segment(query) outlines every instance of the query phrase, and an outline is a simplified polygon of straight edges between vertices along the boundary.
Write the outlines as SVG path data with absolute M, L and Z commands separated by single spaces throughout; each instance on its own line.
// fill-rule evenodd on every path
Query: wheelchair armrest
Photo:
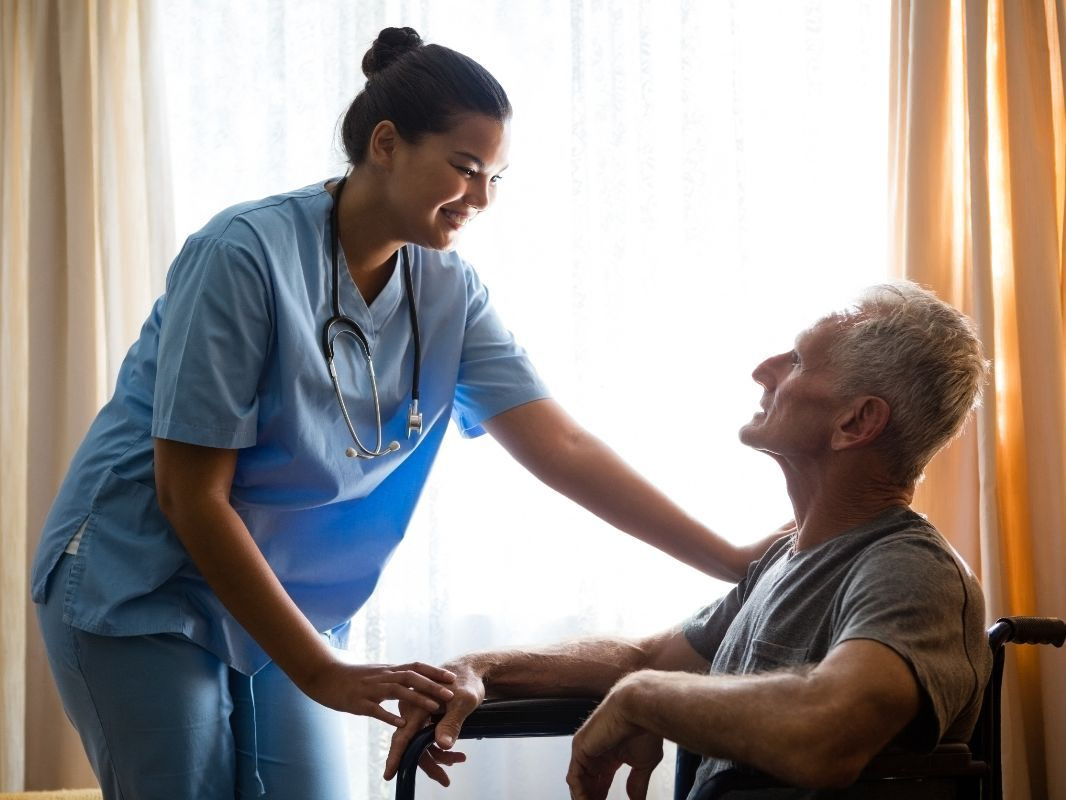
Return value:
M 535 698 L 488 700 L 468 716 L 459 734 L 459 739 L 527 737 L 573 735 L 598 704 L 602 698 L 586 698 L 564 697 L 560 698 Z M 426 747 L 434 740 L 434 727 L 442 716 L 438 714 L 431 719 L 431 723 L 414 736 L 403 754 L 396 776 L 396 800 L 413 800 L 418 761 Z
M 986 777 L 990 770 L 989 765 L 982 761 L 974 760 L 968 744 L 960 742 L 943 742 L 930 753 L 915 753 L 900 751 L 888 751 L 877 755 L 867 766 L 853 785 L 891 781 L 895 782 L 940 780 L 977 779 Z M 731 791 L 736 791 L 787 787 L 787 785 L 768 775 L 736 768 L 731 768 L 715 775 L 701 790 L 697 796 L 698 800 L 711 800 Z
M 879 754 L 866 767 L 859 778 L 860 782 L 875 780 L 910 778 L 964 777 L 987 774 L 989 767 L 985 762 L 974 759 L 969 746 L 963 742 L 941 742 L 931 753 L 913 753 L 898 751 L 890 751 Z

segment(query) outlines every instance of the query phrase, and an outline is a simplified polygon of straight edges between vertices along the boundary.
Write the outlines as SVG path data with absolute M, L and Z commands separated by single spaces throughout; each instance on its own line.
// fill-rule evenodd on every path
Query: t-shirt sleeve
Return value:
M 839 606 L 834 645 L 848 640 L 871 639 L 890 647 L 909 664 L 924 696 L 923 708 L 906 734 L 912 746 L 923 751 L 933 748 L 958 716 L 980 696 L 987 671 L 987 645 L 980 621 L 983 617 L 983 602 L 950 554 L 926 537 L 918 535 L 875 545 L 860 559 L 845 585 Z
M 729 593 L 716 601 L 700 609 L 682 623 L 682 632 L 691 646 L 708 662 L 712 662 L 726 632 L 740 605 L 736 597 L 737 589 L 735 586 Z
M 709 662 L 713 662 L 727 631 L 744 604 L 753 586 L 759 581 L 762 574 L 792 546 L 792 537 L 787 537 L 775 542 L 760 559 L 750 564 L 744 577 L 724 596 L 699 610 L 682 623 L 682 630 L 686 638 L 695 650 Z
M 189 239 L 170 270 L 160 325 L 152 436 L 212 447 L 241 448 L 255 444 L 258 418 L 258 388 L 272 337 L 272 299 L 263 265 L 246 248 L 217 238 Z
M 503 323 L 490 302 L 489 293 L 472 268 L 466 265 L 467 315 L 452 416 L 463 436 L 474 437 L 484 433 L 482 422 L 505 411 L 531 401 L 548 397 L 549 393 L 526 353 Z

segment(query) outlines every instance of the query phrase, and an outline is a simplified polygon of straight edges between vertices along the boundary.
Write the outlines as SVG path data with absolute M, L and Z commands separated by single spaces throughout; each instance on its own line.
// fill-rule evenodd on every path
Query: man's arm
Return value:
M 634 672 L 621 680 L 575 736 L 568 782 L 576 800 L 602 798 L 601 789 L 621 764 L 633 761 L 633 753 L 645 752 L 648 735 L 669 738 L 691 751 L 748 764 L 793 785 L 808 787 L 845 786 L 853 782 L 872 757 L 885 747 L 919 712 L 920 690 L 908 664 L 893 650 L 873 640 L 849 640 L 833 648 L 823 662 L 809 669 L 756 675 L 696 675 L 655 671 Z M 635 769 L 646 770 L 643 764 L 634 764 Z
M 487 697 L 602 696 L 623 677 L 639 670 L 655 670 L 656 674 L 678 671 L 706 671 L 708 664 L 689 644 L 678 626 L 641 640 L 614 638 L 589 638 L 532 651 L 504 651 L 473 653 L 448 663 L 446 668 L 455 674 L 454 697 L 446 703 L 444 716 L 436 726 L 435 742 L 420 763 L 427 775 L 446 786 L 449 782 L 441 766 L 452 762 L 445 752 L 455 744 L 465 718 Z M 413 737 L 427 722 L 429 713 L 410 704 L 401 704 L 401 713 L 407 723 L 394 734 L 386 764 L 385 779 L 391 779 L 398 768 L 403 751 Z

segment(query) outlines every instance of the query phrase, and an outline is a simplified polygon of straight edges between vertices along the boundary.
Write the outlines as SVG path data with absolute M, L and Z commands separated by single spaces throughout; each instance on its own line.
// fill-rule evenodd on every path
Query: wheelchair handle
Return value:
M 1007 642 L 1013 642 L 1019 644 L 1049 644 L 1060 648 L 1066 641 L 1066 623 L 1062 619 L 1045 617 L 1016 616 L 1001 618 L 989 629 L 989 639 L 996 648 Z

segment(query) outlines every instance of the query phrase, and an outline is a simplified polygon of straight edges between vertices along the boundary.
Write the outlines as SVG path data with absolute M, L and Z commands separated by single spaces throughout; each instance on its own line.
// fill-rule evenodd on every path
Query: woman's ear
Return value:
M 395 125 L 390 120 L 383 120 L 377 124 L 371 133 L 368 144 L 367 157 L 368 161 L 377 166 L 387 168 L 391 167 L 395 159 L 397 146 L 400 137 Z
M 862 396 L 855 399 L 838 419 L 831 440 L 831 447 L 835 450 L 851 449 L 870 445 L 881 435 L 890 420 L 891 410 L 887 402 L 882 398 L 875 396 Z

